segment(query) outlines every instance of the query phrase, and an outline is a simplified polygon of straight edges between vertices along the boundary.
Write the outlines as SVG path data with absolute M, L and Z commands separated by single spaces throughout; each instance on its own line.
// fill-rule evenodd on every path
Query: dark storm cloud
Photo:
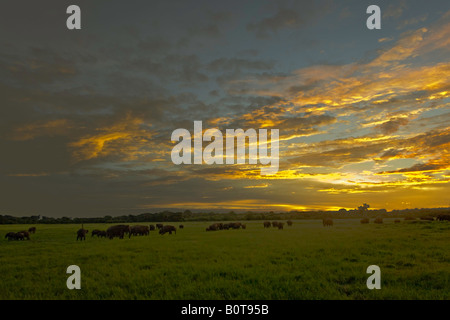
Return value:
M 444 169 L 448 167 L 448 163 L 435 163 L 430 162 L 426 163 L 419 163 L 414 165 L 410 167 L 392 171 L 381 172 L 381 174 L 391 173 L 403 173 L 414 172 L 431 171 L 435 170 Z
M 193 84 L 207 81 L 208 77 L 203 70 L 203 65 L 197 55 L 184 55 L 170 54 L 165 56 L 161 59 L 158 59 L 143 55 L 127 60 L 121 61 L 117 67 L 122 70 L 123 68 L 137 72 L 145 72 L 146 75 L 157 77 L 158 81 L 165 81 L 182 82 L 188 84 Z
M 380 156 L 380 159 L 384 160 L 386 159 L 390 159 L 403 154 L 406 151 L 403 149 L 396 149 L 392 148 L 387 150 Z
M 163 37 L 150 36 L 145 39 L 141 41 L 137 44 L 137 47 L 142 50 L 146 54 L 154 55 L 158 54 L 162 55 L 166 55 L 173 47 L 172 43 Z
M 307 1 L 294 2 L 278 1 L 276 3 L 278 7 L 275 12 L 259 21 L 251 23 L 247 25 L 247 30 L 254 33 L 259 38 L 267 38 L 272 35 L 277 34 L 277 32 L 283 29 L 294 29 L 303 27 L 327 13 L 330 6 L 331 1 L 326 1 L 319 4 L 315 2 Z
M 270 17 L 264 19 L 259 22 L 250 24 L 247 27 L 249 31 L 255 32 L 256 36 L 260 38 L 266 38 L 271 32 L 276 33 L 279 29 L 288 27 L 290 28 L 297 27 L 305 23 L 303 18 L 301 18 L 299 13 L 291 10 L 285 9 L 280 9 L 274 16 Z
M 273 68 L 275 63 L 273 61 L 269 62 L 268 61 L 252 60 L 245 59 L 239 58 L 220 58 L 213 61 L 208 64 L 207 69 L 214 72 L 222 71 L 231 72 L 238 72 L 244 69 L 253 70 L 269 70 Z
M 56 172 L 67 171 L 70 166 L 71 157 L 67 150 L 67 138 L 59 136 L 54 136 L 50 137 L 42 137 L 34 140 L 18 141 L 10 141 L 0 140 L 0 146 L 4 151 L 2 155 L 0 170 L 0 175 L 28 174 L 30 175 L 46 173 L 51 174 Z
M 379 143 L 377 144 L 373 144 L 366 146 L 361 146 L 342 148 L 338 148 L 333 150 L 307 154 L 300 157 L 295 157 L 289 160 L 292 163 L 300 166 L 304 165 L 311 166 L 338 168 L 349 163 L 355 163 L 371 159 L 377 155 L 389 145 L 385 143 Z
M 434 148 L 450 143 L 450 131 L 448 127 L 447 126 L 446 130 L 438 131 L 440 130 L 435 130 L 424 134 L 419 137 L 420 138 L 418 142 L 421 142 L 422 145 L 427 147 Z
M 32 47 L 26 56 L 22 57 L 12 54 L 0 54 L 0 74 L 3 81 L 12 82 L 16 82 L 17 84 L 36 85 L 43 83 L 52 83 L 74 77 L 78 71 L 74 60 L 47 49 Z
M 440 127 L 444 126 L 450 122 L 450 112 L 446 113 L 428 117 L 420 117 L 422 118 L 416 120 L 416 125 L 423 125 L 421 126 L 430 125 Z
M 284 101 L 283 98 L 274 96 L 274 97 L 243 95 L 236 95 L 230 96 L 231 95 L 218 99 L 216 103 L 209 107 L 214 111 L 209 115 L 212 119 L 217 118 L 217 110 L 233 116 L 233 124 L 229 123 L 226 125 L 233 126 L 246 125 L 240 118 L 243 115 L 258 109 L 262 109 L 270 115 L 275 113 L 278 115 L 283 109 L 276 107 L 266 108 L 268 107 Z
M 199 27 L 190 27 L 188 30 L 188 35 L 191 37 L 200 36 L 213 37 L 217 37 L 221 36 L 221 33 L 218 26 L 215 24 L 208 24 L 210 25 Z
M 389 18 L 398 19 L 403 15 L 404 11 L 408 8 L 407 4 L 405 0 L 400 0 L 395 3 L 391 3 L 387 8 L 387 9 L 383 11 L 383 13 L 382 17 L 385 18 Z
M 337 119 L 333 116 L 327 115 L 319 115 L 317 116 L 313 115 L 305 117 L 300 117 L 280 118 L 281 122 L 277 125 L 283 129 L 283 133 L 288 134 L 293 134 L 298 135 L 309 134 L 317 131 L 317 127 L 325 126 L 336 122 Z
M 375 127 L 375 128 L 380 130 L 383 134 L 391 134 L 399 130 L 400 126 L 403 126 L 408 124 L 409 123 L 408 119 L 404 118 L 393 118 L 388 121 L 382 124 Z
M 306 84 L 293 86 L 287 89 L 288 94 L 294 95 L 292 94 L 298 94 L 299 92 L 308 91 L 320 86 L 321 82 L 317 81 L 314 81 Z

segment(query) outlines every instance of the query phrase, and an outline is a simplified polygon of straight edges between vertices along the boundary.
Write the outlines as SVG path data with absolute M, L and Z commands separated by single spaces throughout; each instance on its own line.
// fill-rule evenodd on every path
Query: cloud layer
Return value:
M 278 210 L 354 208 L 365 201 L 373 208 L 401 209 L 404 202 L 417 207 L 447 206 L 450 174 L 450 61 L 450 12 L 442 12 L 442 5 L 424 12 L 404 2 L 388 6 L 384 12 L 383 32 L 376 35 L 359 26 L 357 18 L 360 4 L 346 7 L 332 1 L 314 2 L 266 1 L 237 2 L 215 5 L 208 2 L 175 1 L 150 8 L 148 2 L 139 2 L 129 15 L 119 1 L 111 1 L 108 14 L 101 14 L 104 4 L 81 3 L 86 15 L 83 33 L 70 33 L 53 27 L 61 18 L 53 11 L 35 32 L 37 39 L 22 33 L 17 21 L 5 17 L 1 20 L 0 79 L 0 106 L 1 190 L 5 199 L 0 208 L 0 213 L 21 215 L 30 214 L 84 216 L 133 213 L 164 209 Z M 180 127 L 193 131 L 194 120 L 202 120 L 204 129 L 275 128 L 280 130 L 280 170 L 275 176 L 260 176 L 260 165 L 174 165 L 170 159 L 172 131 Z M 17 42 L 5 29 L 17 28 Z M 20 9 L 11 0 L 7 5 L 12 13 Z M 23 16 L 31 16 L 32 7 L 24 9 Z M 356 30 L 354 35 L 345 37 L 349 30 Z

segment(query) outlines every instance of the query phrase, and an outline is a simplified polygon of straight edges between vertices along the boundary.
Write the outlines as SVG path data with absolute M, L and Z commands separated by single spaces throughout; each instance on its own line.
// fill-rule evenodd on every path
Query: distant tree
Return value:
M 364 205 L 358 207 L 358 211 L 361 213 L 363 213 L 367 212 L 369 207 L 371 206 L 366 203 L 362 204 Z

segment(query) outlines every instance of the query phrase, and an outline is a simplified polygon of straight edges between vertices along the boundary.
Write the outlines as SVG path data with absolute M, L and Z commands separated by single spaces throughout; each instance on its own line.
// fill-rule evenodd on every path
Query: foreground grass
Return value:
M 294 221 L 294 225 L 283 230 L 263 229 L 262 222 L 247 222 L 247 230 L 226 230 L 214 232 L 204 232 L 208 222 L 184 223 L 185 229 L 177 231 L 176 235 L 160 235 L 153 231 L 149 236 L 110 240 L 87 237 L 85 242 L 76 242 L 77 225 L 37 225 L 37 232 L 30 241 L 0 241 L 0 299 L 255 299 L 450 299 L 450 222 L 404 222 L 397 224 L 385 219 L 384 225 L 361 225 L 358 220 L 336 220 L 332 228 L 324 228 L 319 220 Z M 68 290 L 66 268 L 73 263 L 81 268 L 82 290 Z M 366 268 L 374 264 L 381 268 L 381 290 L 368 290 Z M 29 227 L 24 225 L 0 225 L 2 239 L 7 232 L 22 230 Z M 88 230 L 107 229 L 107 225 L 84 225 Z

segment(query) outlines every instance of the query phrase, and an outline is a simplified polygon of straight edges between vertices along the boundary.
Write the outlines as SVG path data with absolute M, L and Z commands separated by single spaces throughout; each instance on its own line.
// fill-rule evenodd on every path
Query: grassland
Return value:
M 226 230 L 214 232 L 204 232 L 210 222 L 189 222 L 175 235 L 160 235 L 153 231 L 147 236 L 110 240 L 88 236 L 85 242 L 76 242 L 77 225 L 37 225 L 37 231 L 30 241 L 8 241 L 2 237 L 9 231 L 21 231 L 29 225 L 0 225 L 0 299 L 255 299 L 450 299 L 450 222 L 420 221 L 395 223 L 388 218 L 383 225 L 362 225 L 355 219 L 335 220 L 334 227 L 324 228 L 320 220 L 300 220 L 282 230 L 264 229 L 261 221 L 247 222 L 247 230 Z M 81 268 L 81 290 L 68 290 L 66 268 L 73 263 Z M 368 290 L 366 268 L 374 264 L 381 268 L 381 290 Z M 106 229 L 109 225 L 93 224 L 84 226 L 89 230 Z

